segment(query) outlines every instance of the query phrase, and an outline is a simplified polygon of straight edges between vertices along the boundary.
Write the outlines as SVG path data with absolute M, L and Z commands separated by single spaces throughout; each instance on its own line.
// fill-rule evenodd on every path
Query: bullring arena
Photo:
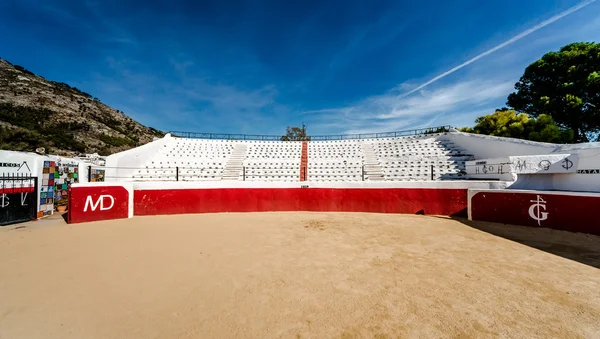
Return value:
M 593 212 L 600 201 L 600 144 L 557 145 L 466 134 L 451 130 L 444 132 L 321 138 L 295 142 L 248 139 L 231 139 L 173 133 L 144 146 L 108 157 L 104 166 L 82 163 L 78 165 L 79 182 L 68 184 L 68 212 L 63 216 L 49 214 L 33 223 L 16 224 L 0 229 L 0 338 L 569 338 L 600 338 L 600 223 Z M 38 216 L 49 203 L 52 166 L 59 168 L 57 160 L 28 158 L 13 153 L 13 164 L 27 163 L 31 173 L 17 188 L 3 186 L 4 198 L 24 202 L 29 194 L 36 195 Z M 104 182 L 92 180 L 98 170 L 103 170 Z M 35 182 L 32 190 L 22 183 Z

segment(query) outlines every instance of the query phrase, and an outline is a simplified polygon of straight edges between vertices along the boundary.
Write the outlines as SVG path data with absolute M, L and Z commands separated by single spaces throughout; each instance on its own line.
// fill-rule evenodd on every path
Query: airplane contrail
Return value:
M 502 43 L 484 52 L 461 64 L 437 76 L 413 89 L 398 96 L 398 98 L 405 97 L 431 84 L 480 59 L 519 40 L 528 35 L 562 18 L 597 1 L 595 0 L 586 0 L 577 5 L 570 8 L 565 11 L 558 14 L 525 31 Z

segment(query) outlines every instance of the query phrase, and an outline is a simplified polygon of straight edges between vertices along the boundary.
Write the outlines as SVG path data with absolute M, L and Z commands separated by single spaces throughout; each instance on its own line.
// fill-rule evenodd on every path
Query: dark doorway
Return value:
M 38 199 L 37 182 L 37 177 L 18 175 L 4 175 L 0 176 L 0 226 L 10 225 L 11 224 L 33 220 L 37 218 L 37 203 Z

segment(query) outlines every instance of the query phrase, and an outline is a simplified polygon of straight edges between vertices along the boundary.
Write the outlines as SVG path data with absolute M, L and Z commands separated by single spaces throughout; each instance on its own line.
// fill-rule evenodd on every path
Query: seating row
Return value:
M 382 176 L 382 180 L 431 180 L 431 166 L 434 165 L 434 176 L 436 180 L 461 178 L 465 165 L 465 161 L 472 159 L 465 151 L 448 142 L 436 139 L 440 135 L 428 135 L 392 138 L 318 141 L 311 141 L 307 143 L 306 153 L 308 157 L 307 172 L 309 181 L 361 180 Z M 245 180 L 275 180 L 298 181 L 300 177 L 303 142 L 224 140 L 210 140 L 174 138 L 168 142 L 138 171 L 132 176 L 133 180 L 169 179 L 177 174 L 173 167 L 179 167 L 179 178 L 185 180 L 218 180 L 226 175 L 229 180 L 242 179 L 245 172 Z

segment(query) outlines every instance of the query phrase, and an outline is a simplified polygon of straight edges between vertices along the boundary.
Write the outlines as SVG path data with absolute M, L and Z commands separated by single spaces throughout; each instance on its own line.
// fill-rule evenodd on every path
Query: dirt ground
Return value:
M 0 229 L 0 338 L 166 338 L 543 338 L 600 338 L 600 237 L 541 229 L 479 223 L 426 216 L 355 213 L 239 213 L 146 217 L 66 226 L 62 220 L 47 220 Z

